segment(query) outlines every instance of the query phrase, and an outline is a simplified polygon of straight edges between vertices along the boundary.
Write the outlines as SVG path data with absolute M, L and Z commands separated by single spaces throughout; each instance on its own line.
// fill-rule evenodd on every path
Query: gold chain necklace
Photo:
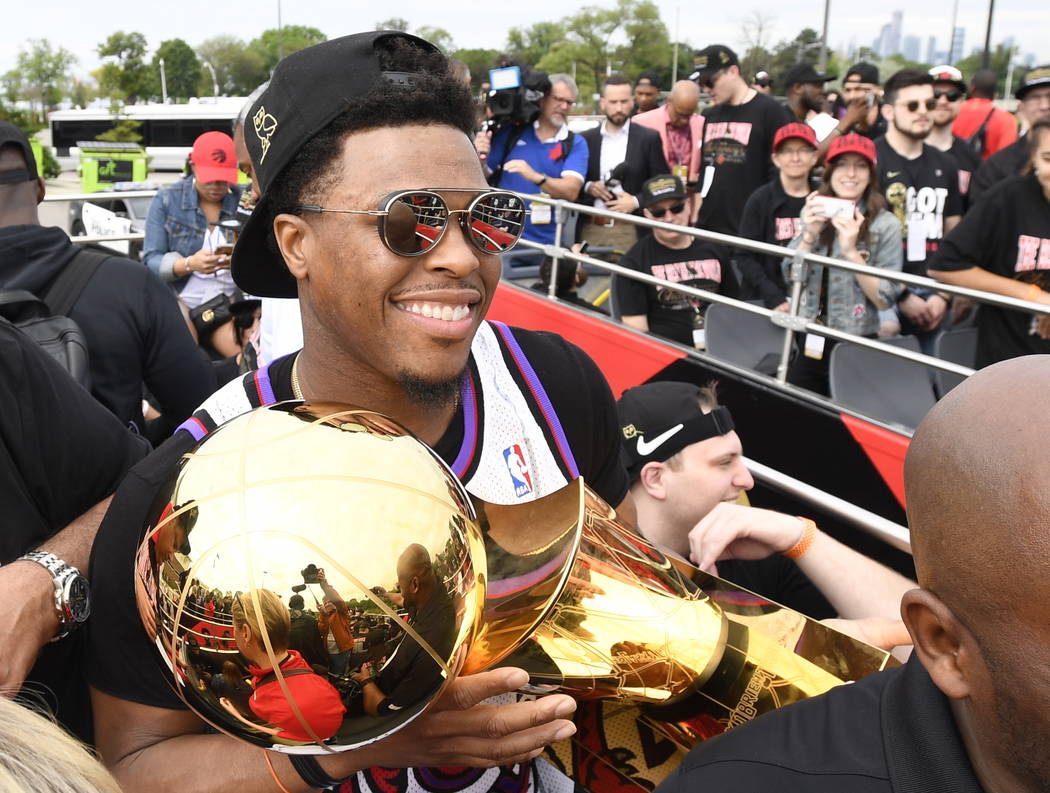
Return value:
M 301 355 L 301 351 L 296 357 L 293 363 L 291 377 L 291 382 L 293 394 L 297 400 L 306 400 L 302 390 L 299 378 L 299 363 Z

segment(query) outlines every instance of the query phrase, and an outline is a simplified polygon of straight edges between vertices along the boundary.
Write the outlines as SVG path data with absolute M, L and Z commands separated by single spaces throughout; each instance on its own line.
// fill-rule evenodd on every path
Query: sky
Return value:
M 84 76 L 100 64 L 94 49 L 115 29 L 142 31 L 152 49 L 169 38 L 182 38 L 192 46 L 221 33 L 249 40 L 265 29 L 277 26 L 278 0 L 227 0 L 223 3 L 201 0 L 181 0 L 173 4 L 146 2 L 114 4 L 89 13 L 84 3 L 73 0 L 41 0 L 40 5 L 23 3 L 8 9 L 8 22 L 0 32 L 0 74 L 12 68 L 27 39 L 46 38 L 54 45 L 65 47 L 78 57 L 77 73 Z M 406 18 L 413 27 L 436 26 L 448 29 L 458 47 L 502 49 L 509 28 L 560 18 L 583 5 L 544 0 L 498 4 L 499 13 L 478 13 L 485 5 L 475 0 L 403 0 L 386 13 L 379 4 L 330 0 L 285 0 L 281 6 L 282 23 L 314 26 L 333 37 L 372 28 L 381 19 L 394 15 Z M 742 22 L 755 11 L 772 19 L 773 42 L 792 37 L 805 26 L 821 29 L 825 0 L 779 0 L 762 4 L 749 0 L 736 4 L 673 0 L 655 0 L 672 35 L 679 20 L 679 39 L 698 47 L 717 42 L 742 50 Z M 946 49 L 951 19 L 951 2 L 885 2 L 872 12 L 859 3 L 831 0 L 829 42 L 832 47 L 847 47 L 851 41 L 868 47 L 895 8 L 904 9 L 902 35 L 919 35 L 924 56 L 928 35 L 938 36 L 938 49 Z M 1038 63 L 1050 61 L 1050 9 L 1045 0 L 997 0 L 992 37 L 993 44 L 1012 35 L 1024 54 L 1034 52 Z M 958 0 L 958 25 L 967 29 L 966 53 L 983 43 L 988 0 Z M 614 0 L 596 0 L 595 5 L 611 7 Z M 136 9 L 133 13 L 116 9 Z

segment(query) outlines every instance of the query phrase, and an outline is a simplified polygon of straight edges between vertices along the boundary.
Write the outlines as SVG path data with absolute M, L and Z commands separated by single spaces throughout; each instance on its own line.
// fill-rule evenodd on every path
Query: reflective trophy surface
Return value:
M 625 774 L 647 784 L 662 778 L 679 750 L 771 709 L 814 695 L 892 664 L 890 655 L 664 555 L 618 520 L 613 509 L 578 480 L 549 495 L 524 504 L 500 505 L 474 500 L 432 450 L 386 416 L 341 405 L 291 402 L 251 411 L 221 426 L 182 459 L 159 500 L 136 560 L 138 609 L 179 694 L 191 708 L 221 731 L 280 752 L 319 753 L 352 749 L 388 735 L 419 715 L 453 677 L 504 665 L 522 666 L 531 674 L 527 694 L 564 690 L 585 702 L 577 719 L 630 720 L 630 730 L 606 730 L 597 744 L 582 729 L 573 748 L 557 745 L 547 757 L 587 788 L 598 782 L 586 762 L 617 746 L 640 754 L 652 737 L 675 748 L 661 761 Z M 332 636 L 326 665 L 309 660 L 287 627 L 304 621 Z

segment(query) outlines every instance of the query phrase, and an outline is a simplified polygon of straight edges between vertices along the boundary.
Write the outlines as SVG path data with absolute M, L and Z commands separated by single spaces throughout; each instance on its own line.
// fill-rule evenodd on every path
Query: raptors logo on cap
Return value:
M 219 163 L 223 163 L 226 161 L 227 157 L 226 151 L 220 148 L 216 148 L 211 151 L 210 156 L 213 161 Z
M 260 163 L 264 161 L 270 147 L 270 138 L 274 133 L 278 125 L 278 121 L 274 116 L 267 113 L 264 106 L 261 106 L 253 118 L 253 124 L 255 132 L 260 143 L 261 150 Z

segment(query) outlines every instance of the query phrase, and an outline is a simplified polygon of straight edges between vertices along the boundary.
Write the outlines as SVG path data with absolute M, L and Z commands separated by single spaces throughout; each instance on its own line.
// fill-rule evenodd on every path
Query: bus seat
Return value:
M 767 374 L 774 374 L 782 350 L 785 331 L 772 324 L 767 317 L 724 304 L 712 303 L 708 308 L 705 315 L 706 340 L 707 350 L 712 356 L 745 368 L 761 371 Z

